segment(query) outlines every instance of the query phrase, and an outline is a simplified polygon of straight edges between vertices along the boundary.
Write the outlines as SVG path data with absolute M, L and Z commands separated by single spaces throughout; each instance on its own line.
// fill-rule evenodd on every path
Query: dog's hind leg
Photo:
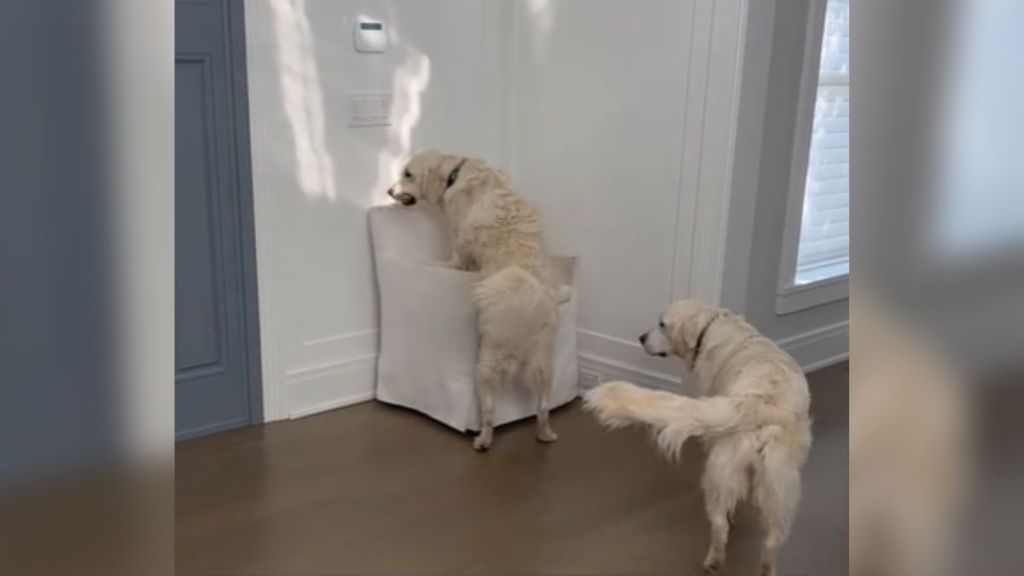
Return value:
M 508 372 L 506 364 L 484 339 L 481 343 L 476 372 L 476 387 L 480 418 L 480 431 L 474 440 L 473 447 L 479 451 L 487 450 L 491 445 L 493 438 L 495 403 L 495 398 Z
M 705 495 L 706 510 L 711 526 L 711 540 L 704 564 L 704 568 L 709 571 L 716 571 L 724 565 L 730 527 L 730 519 L 736 505 L 747 493 L 749 486 L 747 472 L 750 461 L 745 445 L 746 441 L 741 434 L 716 440 L 712 445 L 707 459 L 702 483 Z
M 769 444 L 763 451 L 763 456 L 756 469 L 754 494 L 760 513 L 762 528 L 764 532 L 760 562 L 762 576 L 774 576 L 776 572 L 776 563 L 779 550 L 788 538 L 792 522 L 800 499 L 801 485 L 799 471 L 792 458 L 786 457 L 786 448 Z
M 558 436 L 553 430 L 550 424 L 551 393 L 553 384 L 552 377 L 551 355 L 542 351 L 540 353 L 533 355 L 527 364 L 525 376 L 536 397 L 536 419 L 537 425 L 536 436 L 539 441 L 549 443 L 557 440 Z

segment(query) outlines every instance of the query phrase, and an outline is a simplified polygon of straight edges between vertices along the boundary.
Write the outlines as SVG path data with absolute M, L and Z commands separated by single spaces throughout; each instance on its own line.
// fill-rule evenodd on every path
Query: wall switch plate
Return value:
M 392 92 L 374 92 L 370 93 L 349 93 L 350 110 L 348 126 L 353 127 L 390 126 L 391 120 Z

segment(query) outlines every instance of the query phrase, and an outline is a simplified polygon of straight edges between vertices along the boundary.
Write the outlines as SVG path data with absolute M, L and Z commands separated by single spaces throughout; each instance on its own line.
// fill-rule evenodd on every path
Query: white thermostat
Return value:
M 387 48 L 387 30 L 384 22 L 363 17 L 356 19 L 354 30 L 354 45 L 357 52 L 368 53 L 376 53 L 385 52 Z

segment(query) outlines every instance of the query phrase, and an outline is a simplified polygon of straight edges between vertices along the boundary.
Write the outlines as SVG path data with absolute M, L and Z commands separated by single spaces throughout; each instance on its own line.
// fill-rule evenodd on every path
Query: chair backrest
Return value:
M 446 216 L 438 210 L 422 206 L 406 207 L 394 205 L 372 207 L 369 212 L 370 226 L 374 252 L 377 257 L 386 257 L 412 262 L 428 263 L 449 261 L 452 255 L 450 229 Z M 573 286 L 575 279 L 576 257 L 548 255 L 547 261 L 551 284 Z
M 369 212 L 370 227 L 374 251 L 379 256 L 384 256 L 417 262 L 433 262 L 450 260 L 452 251 L 449 225 L 445 216 L 438 210 L 422 206 L 407 207 L 395 205 L 372 207 Z

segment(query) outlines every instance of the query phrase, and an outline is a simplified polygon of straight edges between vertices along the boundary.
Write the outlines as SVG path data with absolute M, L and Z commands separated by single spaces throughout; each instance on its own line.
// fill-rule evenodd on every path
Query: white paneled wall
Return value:
M 377 346 L 377 302 L 366 216 L 367 207 L 386 200 L 385 191 L 401 160 L 412 148 L 426 145 L 490 156 L 497 137 L 487 84 L 494 69 L 494 47 L 484 28 L 485 3 L 468 0 L 397 1 L 297 0 L 253 0 L 246 3 L 248 67 L 265 399 L 268 420 L 296 416 L 372 397 Z M 349 92 L 394 91 L 395 123 L 389 128 L 348 128 Z M 352 50 L 352 20 L 362 14 L 388 21 L 394 40 L 388 53 L 361 55 Z
M 674 362 L 645 356 L 636 343 L 636 336 L 650 327 L 668 301 L 684 295 L 700 295 L 712 301 L 718 297 L 722 243 L 720 225 L 730 177 L 740 51 L 744 21 L 744 2 L 701 0 L 666 1 L 642 0 L 624 5 L 613 0 L 532 1 L 508 3 L 505 19 L 512 21 L 511 68 L 505 84 L 514 95 L 509 108 L 510 163 L 520 188 L 542 209 L 549 250 L 580 255 L 580 352 L 594 366 L 624 365 L 659 374 L 680 372 Z
M 673 362 L 646 357 L 634 341 L 672 298 L 691 293 L 715 300 L 720 293 L 725 214 L 730 186 L 746 2 L 737 0 L 525 0 L 505 3 L 468 0 L 251 0 L 246 7 L 264 378 L 267 419 L 294 417 L 372 397 L 377 343 L 377 303 L 366 221 L 367 207 L 385 201 L 384 191 L 406 152 L 424 145 L 482 156 L 510 170 L 520 190 L 541 208 L 550 252 L 580 255 L 580 351 L 585 369 L 605 375 L 626 374 L 663 384 L 681 371 Z M 347 127 L 348 92 L 395 91 L 395 124 L 387 128 Z M 361 15 L 384 19 L 392 31 L 392 46 L 386 54 L 359 55 L 352 50 L 351 21 Z

